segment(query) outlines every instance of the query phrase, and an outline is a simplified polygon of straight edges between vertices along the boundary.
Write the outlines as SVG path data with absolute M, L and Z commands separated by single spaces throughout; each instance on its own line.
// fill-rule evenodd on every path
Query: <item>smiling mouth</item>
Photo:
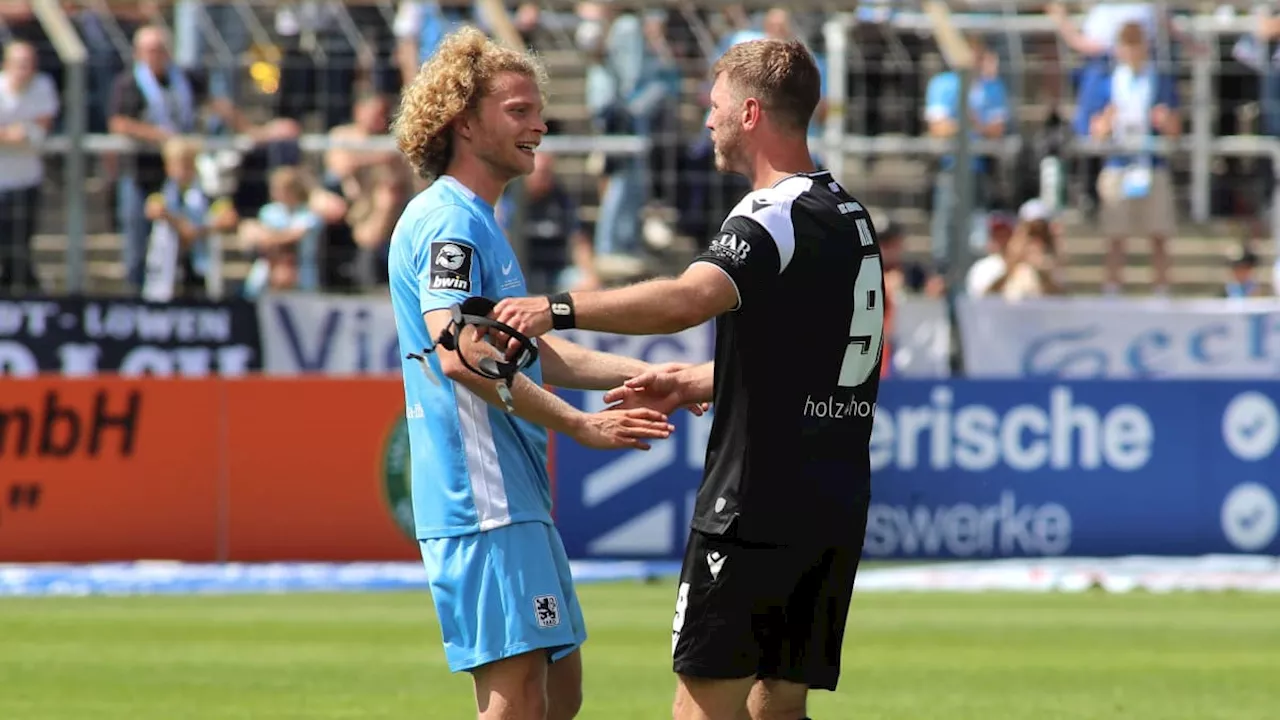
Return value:
M 517 143 L 517 148 L 521 151 L 528 154 L 532 155 L 538 146 L 538 143 L 534 143 Z

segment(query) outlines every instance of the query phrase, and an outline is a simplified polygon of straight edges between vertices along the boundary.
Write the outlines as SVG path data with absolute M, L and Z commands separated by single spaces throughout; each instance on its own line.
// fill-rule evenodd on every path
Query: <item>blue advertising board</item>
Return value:
M 882 387 L 871 448 L 874 492 L 863 555 L 878 558 L 968 558 L 1034 556 L 1196 555 L 1208 553 L 1280 554 L 1280 383 L 1183 381 L 991 381 L 887 381 Z M 693 497 L 699 482 L 710 420 L 680 413 L 675 437 L 648 452 L 596 452 L 562 441 L 556 450 L 557 520 L 571 557 L 680 558 L 687 535 Z M 591 403 L 586 393 L 564 393 L 572 403 Z

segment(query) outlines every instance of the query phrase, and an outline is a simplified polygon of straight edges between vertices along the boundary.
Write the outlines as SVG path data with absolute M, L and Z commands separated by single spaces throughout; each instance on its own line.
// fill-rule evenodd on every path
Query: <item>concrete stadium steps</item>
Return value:
M 1227 224 L 1214 224 L 1209 226 L 1184 228 L 1184 234 L 1170 241 L 1173 293 L 1177 296 L 1215 296 L 1220 293 L 1228 276 L 1227 254 L 1239 246 L 1240 236 Z M 1064 228 L 1063 261 L 1068 289 L 1072 294 L 1097 294 L 1104 284 L 1104 264 L 1108 243 L 1094 227 L 1082 224 L 1067 224 Z M 1150 241 L 1144 238 L 1133 238 L 1126 243 L 1125 281 L 1127 294 L 1148 295 L 1154 290 L 1154 277 L 1151 265 Z M 909 257 L 928 262 L 931 244 L 927 220 L 921 212 L 908 219 L 898 216 L 908 231 L 906 253 Z M 1266 283 L 1270 278 L 1270 268 L 1276 258 L 1273 243 L 1265 239 L 1255 247 L 1262 261 L 1258 278 Z
M 890 213 L 909 230 L 908 255 L 926 259 L 930 246 L 927 209 L 931 193 L 932 162 L 926 158 L 880 158 L 871 164 L 860 158 L 847 158 L 842 182 L 869 207 Z M 1217 295 L 1226 276 L 1224 255 L 1240 241 L 1239 224 L 1225 222 L 1203 227 L 1184 226 L 1181 237 L 1173 242 L 1175 290 L 1178 294 Z M 558 122 L 564 134 L 587 136 L 593 134 L 585 99 L 586 57 L 573 48 L 548 48 L 539 53 L 550 74 L 547 115 Z M 101 181 L 91 186 L 87 218 L 90 235 L 86 268 L 91 291 L 112 292 L 123 288 L 123 269 L 119 262 L 121 243 L 110 223 L 110 195 Z M 61 193 L 64 186 L 59 158 L 51 159 L 36 249 L 41 275 L 56 288 L 65 284 L 66 215 Z M 1095 227 L 1072 216 L 1067 221 L 1065 252 L 1067 256 L 1066 276 L 1073 292 L 1096 293 L 1101 287 L 1105 243 Z M 583 220 L 589 228 L 597 218 L 599 177 L 585 155 L 563 155 L 556 166 L 567 189 L 581 207 Z M 678 122 L 686 140 L 694 137 L 703 124 L 704 112 L 697 102 L 703 84 L 701 63 L 690 63 L 686 69 Z M 1041 63 L 1036 71 L 1029 69 L 1017 121 L 1025 127 L 1039 126 L 1055 98 L 1051 89 L 1031 80 L 1035 77 L 1049 77 Z M 1126 278 L 1135 294 L 1150 291 L 1149 242 L 1137 238 L 1128 244 Z M 230 250 L 226 274 L 229 280 L 243 276 L 249 264 L 245 257 Z M 909 95 L 923 97 L 928 71 L 940 62 L 935 53 L 926 52 L 919 70 L 922 86 Z M 868 103 L 902 101 L 896 98 L 851 98 L 850 117 Z M 1258 247 L 1269 270 L 1271 242 L 1263 240 Z M 263 98 L 255 97 L 245 105 L 264 105 Z M 1060 109 L 1068 114 L 1072 108 L 1064 104 Z
M 1211 296 L 1219 294 L 1227 277 L 1226 255 L 1239 244 L 1239 236 L 1223 225 L 1187 229 L 1188 234 L 1174 239 L 1169 245 L 1173 260 L 1174 293 L 1178 295 Z M 1087 225 L 1070 224 L 1065 230 L 1063 247 L 1066 279 L 1071 293 L 1096 294 L 1103 286 L 1103 266 L 1108 242 Z M 124 293 L 123 266 L 120 261 L 122 238 L 115 233 L 99 233 L 88 236 L 86 246 L 87 291 L 112 294 Z M 52 291 L 66 288 L 66 235 L 44 233 L 36 236 L 34 246 L 41 278 Z M 1128 241 L 1125 275 L 1128 293 L 1136 295 L 1149 294 L 1152 290 L 1153 275 L 1150 264 L 1150 242 L 1138 238 Z M 896 214 L 909 233 L 906 246 L 907 256 L 927 261 L 930 245 L 927 217 L 921 210 Z M 235 249 L 228 249 L 223 275 L 230 281 L 240 280 L 247 274 L 250 263 L 248 256 Z M 1269 270 L 1276 257 L 1271 242 L 1263 242 L 1257 247 L 1263 263 L 1260 269 L 1263 281 L 1269 277 Z M 586 206 L 583 212 L 583 222 L 594 222 L 598 212 L 596 206 Z
M 90 234 L 86 238 L 85 276 L 87 292 L 113 295 L 126 293 L 125 270 L 122 261 L 123 237 L 115 232 Z M 67 287 L 68 266 L 66 262 L 68 243 L 66 234 L 42 233 L 33 237 L 33 251 L 38 267 L 38 274 L 45 288 L 53 292 L 64 291 Z M 229 281 L 239 281 L 247 275 L 251 262 L 246 254 L 235 248 L 227 248 L 223 267 L 224 278 Z

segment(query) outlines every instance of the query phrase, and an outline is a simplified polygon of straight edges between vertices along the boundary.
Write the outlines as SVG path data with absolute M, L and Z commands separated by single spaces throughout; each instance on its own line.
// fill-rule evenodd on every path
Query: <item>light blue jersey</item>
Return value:
M 468 389 L 443 377 L 437 353 L 427 356 L 438 382 L 429 379 L 416 360 L 404 360 L 403 370 L 412 464 L 412 494 L 416 531 L 450 669 L 459 673 L 523 653 L 542 651 L 551 663 L 572 655 L 587 639 L 585 625 L 565 549 L 551 519 L 550 483 L 546 468 L 546 430 L 491 406 Z M 393 233 L 389 256 L 390 286 L 402 355 L 431 347 L 423 314 L 459 303 L 472 295 L 495 299 L 526 294 L 525 282 L 513 252 L 494 218 L 494 208 L 452 178 L 444 175 L 409 203 Z M 541 384 L 541 367 L 536 363 L 524 371 L 531 381 Z
M 550 482 L 546 467 L 547 433 L 543 428 L 499 410 L 462 386 L 443 377 L 437 353 L 428 357 L 439 383 L 427 377 L 417 360 L 402 360 L 412 463 L 412 498 L 418 539 L 453 537 L 530 521 L 552 524 Z M 474 295 L 496 300 L 527 295 L 524 279 L 513 251 L 495 219 L 493 207 L 451 177 L 444 175 L 408 204 L 393 233 L 389 256 L 389 282 L 402 356 L 432 347 L 423 315 L 434 310 L 445 309 Z M 541 366 L 538 362 L 523 371 L 531 381 L 541 384 Z

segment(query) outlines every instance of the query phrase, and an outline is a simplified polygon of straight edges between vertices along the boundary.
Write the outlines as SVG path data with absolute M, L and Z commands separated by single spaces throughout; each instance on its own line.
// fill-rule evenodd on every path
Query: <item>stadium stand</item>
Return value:
M 96 3 L 67 3 L 76 27 L 86 39 L 92 63 L 129 66 L 129 32 L 145 21 L 162 25 L 173 33 L 177 60 L 202 72 L 229 66 L 235 68 L 237 107 L 259 124 L 285 113 L 303 113 L 306 133 L 324 133 L 346 111 L 328 112 L 330 104 L 350 104 L 359 92 L 394 92 L 397 85 L 394 28 L 401 3 L 308 3 L 325 11 L 290 18 L 273 3 L 242 0 L 232 3 L 158 3 L 107 13 Z M 1014 112 L 1009 134 L 1022 139 L 1022 151 L 1003 159 L 994 179 L 996 210 L 1010 214 L 1039 190 L 1038 162 L 1052 121 L 1069 121 L 1075 109 L 1071 77 L 1084 63 L 1044 15 L 1044 3 L 973 3 L 983 35 L 999 55 Z M 1226 278 L 1226 259 L 1248 240 L 1263 269 L 1275 260 L 1272 243 L 1265 241 L 1269 164 L 1265 159 L 1213 156 L 1209 189 L 1194 187 L 1192 151 L 1173 158 L 1179 209 L 1207 203 L 1212 213 L 1196 220 L 1183 211 L 1172 246 L 1175 295 L 1218 295 Z M 735 15 L 682 1 L 642 13 L 641 23 L 653 26 L 645 61 L 673 75 L 660 80 L 678 97 L 671 122 L 652 133 L 658 193 L 678 198 L 704 173 L 684 156 L 700 135 L 705 71 L 719 48 L 734 33 L 764 32 L 771 15 L 763 3 Z M 946 69 L 931 35 L 902 15 L 875 16 L 875 3 L 861 3 L 863 13 L 848 37 L 846 133 L 883 141 L 921 136 L 925 89 L 931 76 Z M 590 107 L 588 31 L 605 32 L 588 9 L 552 2 L 533 9 L 512 7 L 506 21 L 519 20 L 525 38 L 542 53 L 552 76 L 550 115 L 574 151 L 562 153 L 556 171 L 589 229 L 602 217 L 601 169 L 617 168 L 592 149 L 592 138 L 601 132 L 600 114 Z M 87 179 L 67 178 L 61 152 L 46 153 L 46 176 L 34 249 L 42 282 L 52 291 L 66 288 L 68 247 L 65 190 L 78 182 L 87 189 L 85 253 L 87 291 L 127 293 L 110 155 L 93 150 Z M 1160 43 L 1157 54 L 1176 76 L 1186 124 L 1209 117 L 1214 135 L 1263 135 L 1259 73 L 1239 59 L 1246 34 L 1204 29 Z M 854 193 L 906 230 L 906 255 L 922 261 L 928 259 L 932 184 L 937 158 L 927 151 L 891 154 L 847 153 L 842 179 Z M 1072 294 L 1093 294 L 1101 288 L 1105 246 L 1092 205 L 1084 161 L 1069 160 L 1068 207 L 1061 217 L 1066 285 Z M 623 278 L 677 268 L 698 242 L 694 229 L 706 226 L 670 202 L 646 205 L 641 227 L 650 247 L 604 276 Z M 63 85 L 61 66 L 30 8 L 5 11 L 2 37 L 33 40 L 39 47 L 41 67 Z M 1151 281 L 1148 243 L 1138 240 L 1128 245 L 1130 293 L 1148 293 Z M 223 276 L 233 287 L 249 272 L 251 258 L 231 236 L 224 244 Z M 790 21 L 796 31 L 822 53 L 824 13 L 793 11 Z M 1212 84 L 1207 113 L 1195 113 L 1195 75 L 1202 60 Z M 1218 10 L 1203 3 L 1171 3 L 1189 23 Z M 241 185 L 263 185 L 265 168 L 241 167 Z M 92 102 L 104 102 L 100 67 L 94 66 L 89 87 Z M 321 178 L 321 152 L 306 152 L 303 163 Z M 316 109 L 296 104 L 296 94 L 309 92 Z M 468 18 L 470 3 L 444 4 Z M 206 39 L 201 47 L 191 48 L 192 32 Z M 711 217 L 728 201 L 705 206 Z M 355 88 L 336 89 L 343 80 L 356 80 Z M 669 47 L 654 49 L 655 38 L 662 38 Z

